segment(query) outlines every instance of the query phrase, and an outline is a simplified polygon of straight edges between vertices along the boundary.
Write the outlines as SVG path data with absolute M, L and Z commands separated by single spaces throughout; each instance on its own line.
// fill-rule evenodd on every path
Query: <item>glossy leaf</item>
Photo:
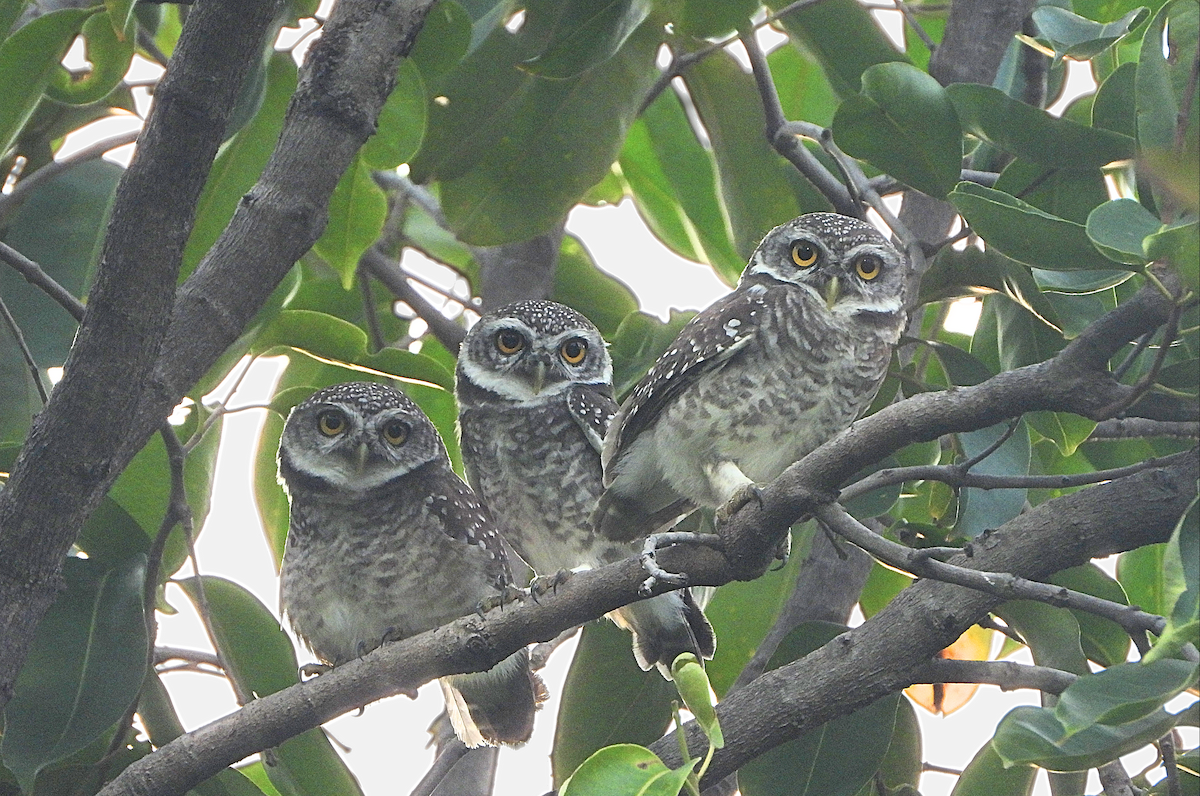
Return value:
M 1020 513 L 1024 507 L 1026 496 L 1025 489 L 1001 489 L 985 490 L 970 488 L 960 491 L 960 509 L 955 531 L 968 538 L 974 538 L 985 531 L 997 528 Z M 1027 428 L 1022 420 L 1015 433 L 992 453 L 972 468 L 972 473 L 1011 476 L 1028 474 L 1030 461 L 1030 446 Z M 958 437 L 966 457 L 970 458 L 983 453 L 1008 429 L 1006 423 L 972 432 L 960 433 Z
M 1006 765 L 1034 764 L 1053 771 L 1082 771 L 1097 767 L 1148 744 L 1165 734 L 1174 725 L 1174 717 L 1162 710 L 1133 722 L 1117 726 L 1095 725 L 1068 737 L 1051 709 L 1023 706 L 1012 709 L 1000 722 L 993 743 L 998 753 Z
M 636 205 L 647 225 L 664 244 L 684 257 L 713 265 L 727 284 L 735 283 L 746 261 L 734 250 L 728 221 L 721 206 L 712 154 L 706 151 L 697 140 L 678 97 L 672 90 L 665 90 L 630 127 L 619 161 L 622 173 L 629 185 Z
M 1165 616 L 1169 615 L 1172 606 L 1166 603 L 1163 563 L 1166 544 L 1155 544 L 1141 547 L 1121 554 L 1118 559 L 1117 576 L 1131 603 L 1150 613 Z
M 1088 237 L 1100 252 L 1113 261 L 1129 265 L 1144 265 L 1147 261 L 1143 248 L 1143 240 L 1160 229 L 1162 223 L 1134 199 L 1117 199 L 1096 207 L 1088 217 L 1086 228 Z
M 599 750 L 612 745 L 634 743 L 648 744 L 661 737 L 671 718 L 671 703 L 676 691 L 657 671 L 642 672 L 632 658 L 630 635 L 606 620 L 585 625 L 563 688 L 551 760 L 555 784 L 560 784 L 581 764 Z
M 120 27 L 125 23 L 111 17 L 108 11 L 91 16 L 83 25 L 82 32 L 85 42 L 85 56 L 92 68 L 82 75 L 74 75 L 61 67 L 53 72 L 46 88 L 47 96 L 56 101 L 74 105 L 81 105 L 97 102 L 112 92 L 124 77 L 132 61 L 134 46 L 132 39 L 126 37 Z M 127 16 L 130 11 L 129 7 L 121 10 Z
M 438 77 L 456 66 L 467 53 L 472 37 L 472 20 L 466 9 L 455 0 L 440 0 L 428 13 L 415 42 L 409 56 L 426 79 Z
M 552 298 L 579 311 L 595 324 L 606 339 L 613 339 L 626 316 L 638 309 L 637 300 L 631 290 L 621 281 L 598 268 L 590 254 L 579 239 L 567 233 L 561 242 L 558 264 L 555 274 Z
M 849 154 L 864 160 L 901 181 L 932 196 L 943 199 L 958 181 L 962 158 L 961 131 L 955 109 L 943 87 L 925 72 L 902 62 L 872 66 L 862 73 L 862 93 L 847 98 L 838 109 L 831 126 L 838 145 Z
M 876 772 L 889 746 L 901 697 L 894 693 L 867 706 L 810 731 L 757 757 L 739 771 L 739 787 L 744 796 L 765 796 L 786 793 L 796 796 L 853 796 Z M 845 631 L 844 627 L 823 622 L 806 622 L 795 629 L 784 639 L 768 667 L 773 668 L 799 658 Z
M 1121 65 L 1103 81 L 1097 90 L 1092 107 L 1092 126 L 1113 131 L 1133 138 L 1137 137 L 1137 124 L 1135 102 L 1135 86 L 1137 65 L 1133 63 L 1126 63 Z
M 1079 678 L 1061 694 L 1054 708 L 1054 712 L 1067 738 L 1095 724 L 1114 726 L 1141 719 L 1163 707 L 1167 701 L 1195 682 L 1197 663 L 1167 658 L 1147 663 L 1143 662 L 1122 663 L 1096 673 Z
M 970 225 L 987 243 L 1013 259 L 1048 270 L 1111 269 L 1113 264 L 1099 253 L 1088 239 L 1084 225 L 1052 215 L 1006 193 L 963 181 L 950 194 L 948 199 L 967 220 Z
M 1040 434 L 1054 442 L 1063 456 L 1071 456 L 1081 443 L 1087 440 L 1095 426 L 1095 422 L 1075 414 L 1045 411 L 1029 413 L 1024 416 L 1027 423 Z
M 0 88 L 0 156 L 5 155 L 32 114 L 44 90 L 76 35 L 96 9 L 64 9 L 45 14 L 24 25 L 0 44 L 0 74 L 6 78 Z
M 360 153 L 362 161 L 372 169 L 385 170 L 393 169 L 412 158 L 418 150 L 424 136 L 427 119 L 427 102 L 424 82 L 415 62 L 411 58 L 401 61 L 394 88 L 380 112 L 375 133 L 364 143 Z
M 783 16 L 780 22 L 789 35 L 800 41 L 806 49 L 816 55 L 836 92 L 843 98 L 860 91 L 860 78 L 864 71 L 873 65 L 906 60 L 905 55 L 897 51 L 864 6 L 854 0 L 833 0 L 804 6 Z M 774 13 L 791 4 L 786 0 L 770 0 L 766 4 Z
M 711 746 L 718 749 L 724 747 L 724 739 L 711 694 L 711 685 L 703 666 L 693 653 L 685 653 L 678 656 L 671 666 L 672 679 L 685 707 L 691 712 L 703 730 Z
M 1028 765 L 1006 766 L 990 741 L 982 746 L 959 777 L 950 796 L 1031 796 L 1038 769 Z
M 382 190 L 371 177 L 371 168 L 361 151 L 339 181 L 329 201 L 328 223 L 323 234 L 313 246 L 313 250 L 341 275 L 343 287 L 349 290 L 352 285 L 359 259 L 378 238 L 387 214 L 387 200 Z
M 559 223 L 568 210 L 607 173 L 655 75 L 651 67 L 659 37 L 645 25 L 634 32 L 612 57 L 569 79 L 547 80 L 518 68 L 547 47 L 562 9 L 549 0 L 527 3 L 525 23 L 516 35 L 499 26 L 454 69 L 430 85 L 429 127 L 421 151 L 410 165 L 417 183 L 435 179 L 441 182 L 441 202 L 447 218 L 461 240 L 480 246 L 528 239 Z
M 604 0 L 599 3 L 587 0 L 568 0 L 560 3 L 560 14 L 544 51 L 521 64 L 524 70 L 546 78 L 561 79 L 573 77 L 613 56 L 648 15 L 651 7 L 649 0 Z
M 1079 169 L 1100 167 L 1114 161 L 1130 158 L 1134 153 L 1134 141 L 1130 137 L 1104 129 L 1090 128 L 1068 119 L 1055 117 L 1042 110 L 1013 99 L 998 89 L 977 84 L 958 83 L 947 86 L 946 91 L 957 112 L 963 130 L 1000 149 L 1025 159 L 1048 166 Z
M 68 558 L 63 569 L 65 588 L 43 618 L 4 713 L 5 731 L 0 749 L 4 764 L 17 778 L 23 790 L 29 792 L 40 769 L 83 748 L 121 718 L 136 697 L 145 674 L 147 645 L 146 627 L 142 608 L 145 559 L 137 557 L 118 569 L 107 569 L 93 561 Z
M 1148 8 L 1142 7 L 1132 10 L 1119 19 L 1108 23 L 1099 23 L 1056 6 L 1045 6 L 1034 9 L 1032 18 L 1043 38 L 1049 42 L 1055 53 L 1055 58 L 1070 57 L 1080 60 L 1091 59 L 1110 47 L 1131 30 L 1141 24 L 1149 14 Z
M 699 38 L 715 38 L 729 35 L 748 24 L 751 17 L 761 4 L 755 0 L 683 0 L 677 19 L 676 25 L 679 30 L 689 35 Z
M 727 53 L 721 50 L 687 69 L 683 77 L 698 114 L 709 136 L 716 162 L 720 189 L 732 231 L 735 250 L 744 264 L 767 231 L 807 210 L 828 210 L 828 203 L 818 195 L 800 202 L 792 182 L 797 172 L 773 150 L 764 137 L 765 119 L 752 77 Z
M 1195 57 L 1195 33 L 1199 11 L 1191 0 L 1170 0 L 1158 10 L 1145 32 L 1136 75 L 1136 96 L 1138 143 L 1143 150 L 1170 150 L 1174 148 L 1176 124 L 1191 66 L 1189 59 Z M 1190 47 L 1175 32 L 1176 28 L 1183 30 L 1192 29 Z M 1198 110 L 1193 99 L 1191 104 L 1191 125 L 1194 126 Z M 1169 61 L 1164 52 L 1164 43 L 1174 51 Z M 1191 50 L 1190 56 L 1178 51 Z
M 561 796 L 614 796 L 618 794 L 633 796 L 677 796 L 690 772 L 690 766 L 672 772 L 656 755 L 646 748 L 630 744 L 620 744 L 601 749 L 586 760 L 563 786 L 560 791 Z
M 1172 606 L 1165 632 L 1143 660 L 1149 662 L 1171 655 L 1176 655 L 1185 644 L 1200 642 L 1200 508 L 1194 498 L 1192 504 L 1180 519 L 1164 552 L 1163 563 L 1163 580 L 1165 603 Z
M 1166 226 L 1144 240 L 1145 254 L 1148 260 L 1165 260 L 1172 265 L 1182 278 L 1185 284 L 1193 290 L 1200 290 L 1200 225 L 1193 221 Z

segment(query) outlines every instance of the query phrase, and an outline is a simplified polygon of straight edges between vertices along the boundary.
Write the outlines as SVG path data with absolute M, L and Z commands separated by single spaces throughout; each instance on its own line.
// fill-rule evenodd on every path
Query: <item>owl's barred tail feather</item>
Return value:
M 670 666 L 678 655 L 689 652 L 703 659 L 711 659 L 715 651 L 716 638 L 710 624 L 689 590 L 685 588 L 625 606 L 610 613 L 609 617 L 619 626 L 631 631 L 633 635 L 633 652 L 638 665 L 646 671 L 656 666 L 667 680 L 671 680 Z
M 531 670 L 528 649 L 521 649 L 485 672 L 448 676 L 439 680 L 445 701 L 447 713 L 458 737 L 469 748 L 500 745 L 519 746 L 529 740 L 533 729 L 534 715 L 548 695 L 541 678 Z

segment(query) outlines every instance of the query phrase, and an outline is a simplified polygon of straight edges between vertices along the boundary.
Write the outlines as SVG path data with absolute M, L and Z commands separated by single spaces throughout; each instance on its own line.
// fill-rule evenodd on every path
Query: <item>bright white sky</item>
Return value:
M 224 576 L 248 588 L 273 611 L 278 612 L 277 578 L 250 492 L 252 454 L 264 410 L 247 410 L 229 415 L 225 421 L 211 511 L 199 539 L 198 550 L 203 574 Z M 599 265 L 630 285 L 646 312 L 665 318 L 669 308 L 701 309 L 729 290 L 708 269 L 677 257 L 654 238 L 627 199 L 619 207 L 575 209 L 567 227 L 584 241 Z M 424 774 L 432 759 L 426 729 L 442 705 L 436 685 L 425 687 L 416 702 L 401 696 L 370 705 L 362 716 L 342 716 L 326 726 L 338 743 L 348 748 L 344 756 L 368 795 L 407 794 Z M 935 717 L 918 708 L 924 736 L 926 762 L 953 767 L 965 765 L 973 753 L 993 734 L 997 720 L 1013 706 L 1037 703 L 1033 692 L 1004 693 L 984 685 L 968 707 L 946 718 Z M 543 674 L 552 696 L 541 713 L 533 740 L 523 749 L 502 751 L 496 796 L 532 796 L 550 788 L 549 755 L 562 683 L 574 646 L 573 641 L 559 650 Z M 226 681 L 210 675 L 177 672 L 164 677 L 185 726 L 190 730 L 237 709 Z M 209 646 L 202 628 L 183 593 L 172 586 L 167 597 L 181 613 L 160 618 L 159 644 L 196 648 Z M 259 362 L 251 370 L 230 406 L 253 405 L 269 398 L 279 367 L 271 362 Z M 69 140 L 59 158 L 92 142 L 141 126 L 138 118 L 127 116 L 100 121 Z M 979 302 L 965 300 L 955 305 L 948 325 L 969 333 L 978 318 Z M 930 772 L 923 777 L 920 789 L 925 796 L 949 796 L 955 778 Z M 417 257 L 405 262 L 448 287 L 447 271 L 431 263 L 419 264 Z M 162 70 L 142 61 L 131 72 L 131 79 L 149 81 Z M 894 37 L 898 33 L 899 13 L 875 10 Z M 1150 752 L 1143 752 L 1126 760 L 1131 773 L 1152 762 Z M 133 152 L 132 145 L 110 153 L 109 158 L 125 164 Z M 143 113 L 150 100 L 144 88 L 134 92 Z M 1047 796 L 1050 791 L 1043 775 L 1034 793 Z M 1087 67 L 1070 63 L 1077 75 Z M 1088 790 L 1099 790 L 1094 774 Z M 428 298 L 440 304 L 440 298 L 427 291 Z M 312 659 L 301 650 L 301 662 Z

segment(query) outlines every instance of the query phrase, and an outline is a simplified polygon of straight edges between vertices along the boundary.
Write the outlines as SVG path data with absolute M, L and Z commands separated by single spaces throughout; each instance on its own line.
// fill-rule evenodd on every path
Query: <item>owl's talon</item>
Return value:
M 328 664 L 313 662 L 304 665 L 299 668 L 299 674 L 302 680 L 305 678 L 313 678 L 332 671 L 333 667 Z
M 753 501 L 757 503 L 760 510 L 763 506 L 762 488 L 757 483 L 747 483 L 736 490 L 727 502 L 718 508 L 715 513 L 715 520 L 717 524 L 725 524 L 741 509 Z
M 559 585 L 564 584 L 574 573 L 570 570 L 566 569 L 562 569 L 551 575 L 535 577 L 530 583 L 529 594 L 536 603 L 538 598 L 548 593 L 556 591 Z

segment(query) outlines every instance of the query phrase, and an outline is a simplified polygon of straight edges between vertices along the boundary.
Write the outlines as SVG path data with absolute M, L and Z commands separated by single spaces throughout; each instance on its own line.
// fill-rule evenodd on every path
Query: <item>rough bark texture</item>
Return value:
M 381 3 L 364 0 L 340 0 L 308 56 L 276 149 L 260 180 L 243 200 L 228 228 L 177 293 L 176 277 L 194 209 L 243 74 L 262 53 L 262 37 L 275 11 L 274 2 L 234 3 L 211 0 L 195 4 L 135 158 L 117 191 L 111 225 L 87 317 L 50 404 L 38 418 L 0 501 L 0 708 L 6 703 L 37 624 L 57 593 L 62 559 L 86 519 L 118 475 L 185 394 L 239 336 L 278 283 L 323 231 L 329 195 L 357 150 L 374 129 L 376 117 L 392 87 L 399 59 L 409 50 L 433 0 Z

